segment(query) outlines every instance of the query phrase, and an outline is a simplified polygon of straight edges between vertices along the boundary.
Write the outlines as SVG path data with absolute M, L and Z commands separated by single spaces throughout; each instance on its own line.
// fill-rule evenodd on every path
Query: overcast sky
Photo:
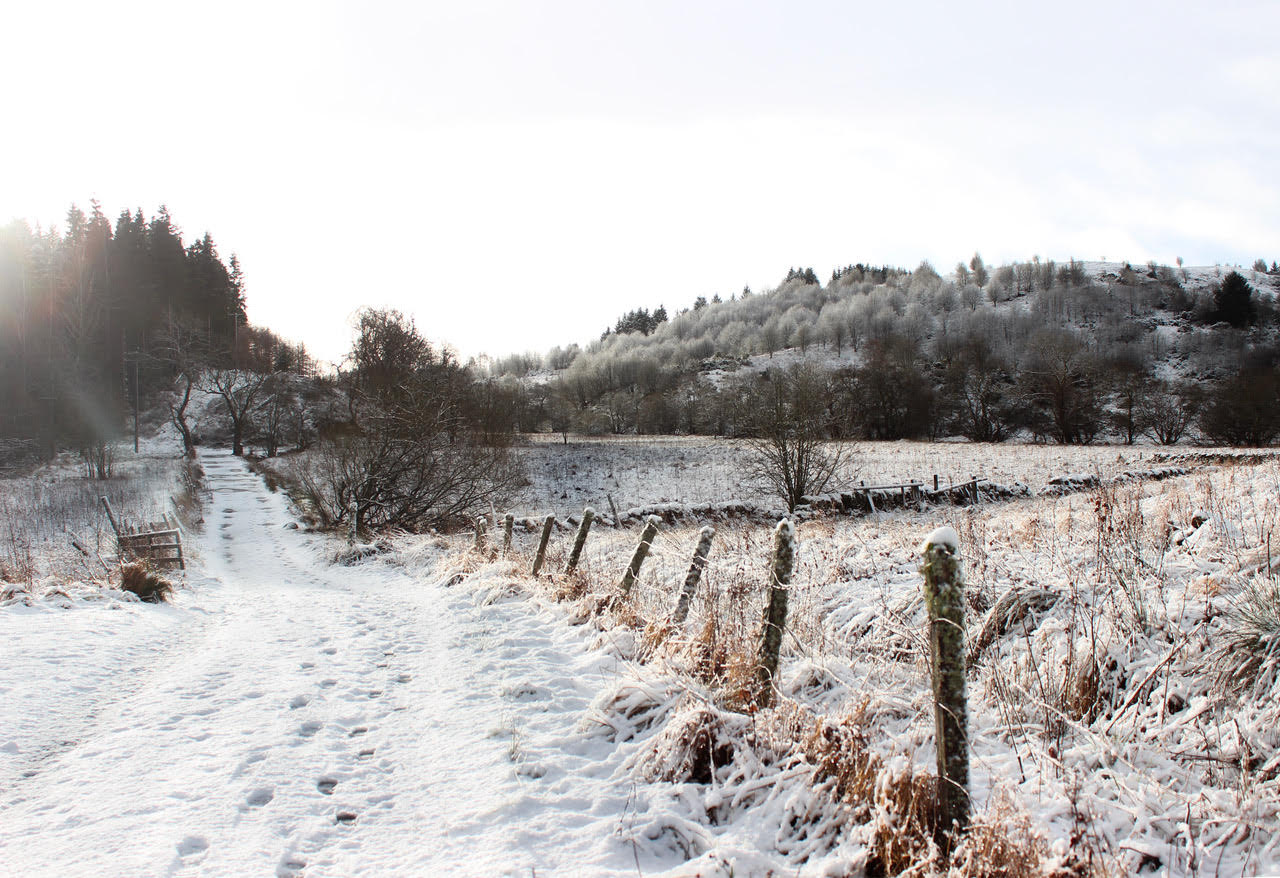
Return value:
M 349 347 L 352 314 L 362 305 L 393 306 L 413 315 L 426 335 L 469 354 L 501 354 L 587 341 L 634 306 L 684 308 L 697 296 L 776 286 L 790 266 L 812 266 L 824 280 L 835 266 L 861 261 L 913 267 L 926 257 L 944 272 L 979 249 L 989 262 L 1031 257 L 1250 263 L 1280 257 L 1280 3 L 1062 3 L 645 2 L 468 0 L 452 3 L 165 3 L 24 3 L 7 5 L 0 43 L 4 111 L 0 126 L 0 217 L 61 224 L 67 206 L 97 197 L 113 220 L 123 208 L 168 206 L 189 239 L 210 230 L 225 257 L 237 252 L 247 273 L 249 317 L 333 360 Z

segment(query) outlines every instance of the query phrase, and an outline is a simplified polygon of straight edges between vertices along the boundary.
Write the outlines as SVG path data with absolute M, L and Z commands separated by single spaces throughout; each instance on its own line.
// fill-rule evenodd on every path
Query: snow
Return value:
M 0 874 L 544 874 L 793 875 L 857 874 L 867 866 L 871 839 L 897 818 L 878 803 L 865 812 L 838 799 L 806 747 L 830 729 L 862 732 L 885 802 L 901 779 L 932 770 L 934 756 L 918 562 L 921 536 L 956 547 L 963 562 L 976 636 L 996 599 L 1018 588 L 1049 596 L 990 642 L 970 673 L 971 787 L 977 820 L 1008 820 L 1065 861 L 1079 820 L 1121 873 L 1136 871 L 1144 856 L 1164 874 L 1183 874 L 1206 862 L 1222 875 L 1280 872 L 1280 731 L 1275 680 L 1261 677 L 1242 693 L 1223 684 L 1235 606 L 1248 583 L 1270 585 L 1280 466 L 1273 457 L 1189 453 L 1158 461 L 1142 450 L 866 443 L 864 456 L 883 472 L 917 477 L 942 460 L 960 475 L 999 471 L 1038 485 L 1037 493 L 998 503 L 801 519 L 778 686 L 783 707 L 749 712 L 731 704 L 732 686 L 700 675 L 707 644 L 733 656 L 754 655 L 775 521 L 721 523 L 687 626 L 666 627 L 703 522 L 664 525 L 626 602 L 614 593 L 641 526 L 592 531 L 576 576 L 526 574 L 537 531 L 517 533 L 513 556 L 474 548 L 472 534 L 391 537 L 347 567 L 327 563 L 342 541 L 291 529 L 285 502 L 226 453 L 207 453 L 206 532 L 193 542 L 195 563 L 172 606 L 147 606 L 87 583 L 14 599 L 0 610 L 0 810 Z M 720 459 L 722 444 L 664 440 L 645 450 L 637 443 L 591 445 L 594 463 L 578 458 L 577 499 L 604 498 L 630 458 L 660 483 L 636 489 L 717 499 L 691 458 Z M 1102 707 L 1076 709 L 1062 696 L 1092 668 Z M 546 570 L 561 570 L 573 534 L 563 531 L 551 545 Z M 700 764 L 695 739 L 713 755 Z
M 209 452 L 202 456 L 210 487 L 202 569 L 192 573 L 172 606 L 84 603 L 58 614 L 17 607 L 0 613 L 0 696 L 6 708 L 0 721 L 0 873 L 28 875 L 351 874 L 617 874 L 660 865 L 619 838 L 619 817 L 629 812 L 630 786 L 612 775 L 609 744 L 575 730 L 601 682 L 616 673 L 616 659 L 587 651 L 564 621 L 482 588 L 446 587 L 429 552 L 411 568 L 376 559 L 354 567 L 329 567 L 323 541 L 289 528 L 285 502 L 227 453 Z
M 936 529 L 925 538 L 921 545 L 921 553 L 925 552 L 929 546 L 945 546 L 953 552 L 958 551 L 960 543 L 959 536 L 953 527 L 945 525 Z

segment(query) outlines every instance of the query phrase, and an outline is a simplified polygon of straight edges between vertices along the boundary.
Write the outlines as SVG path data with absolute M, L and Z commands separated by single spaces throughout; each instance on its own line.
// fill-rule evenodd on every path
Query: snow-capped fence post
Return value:
M 583 512 L 582 520 L 577 532 L 572 550 L 565 570 L 566 574 L 572 573 L 576 568 L 585 544 L 589 530 L 595 516 L 594 508 L 586 507 Z
M 545 559 L 545 556 L 552 530 L 555 523 L 555 514 L 550 514 L 545 517 L 538 547 L 532 567 L 531 575 L 537 577 Z
M 650 549 L 653 540 L 657 533 L 659 523 L 661 519 L 655 515 L 650 515 L 647 519 L 638 544 L 622 579 L 620 586 L 624 596 L 629 594 L 637 579 L 642 565 Z
M 782 519 L 775 529 L 774 546 L 771 567 L 770 593 L 764 616 L 761 646 L 758 665 L 757 692 L 757 703 L 763 706 L 771 703 L 773 699 L 773 686 L 779 663 L 782 634 L 786 624 L 788 591 L 793 573 L 796 548 L 795 525 L 788 519 Z
M 964 582 L 960 565 L 958 536 L 953 528 L 941 527 L 928 536 L 922 546 L 923 563 L 920 568 L 924 578 L 923 590 L 930 623 L 930 661 L 932 688 L 935 704 L 935 724 L 938 782 L 937 790 L 938 810 L 937 841 L 944 851 L 948 850 L 951 839 L 967 828 L 969 820 L 967 713 L 965 686 L 964 607 Z
M 348 538 L 349 548 L 354 547 L 357 539 L 358 523 L 358 505 L 356 499 L 351 499 L 348 504 L 347 509 L 349 519 Z
M 504 557 L 510 554 L 512 544 L 514 521 L 514 515 L 509 512 L 504 515 L 503 542 L 502 552 Z
M 707 526 L 701 529 L 699 540 L 678 602 L 673 615 L 673 621 L 675 625 L 682 625 L 687 618 L 691 603 L 706 563 L 712 541 L 716 532 L 714 527 Z
M 482 515 L 477 517 L 475 524 L 475 543 L 474 548 L 477 553 L 484 553 L 486 546 L 486 537 L 485 535 L 487 522 L 485 517 Z

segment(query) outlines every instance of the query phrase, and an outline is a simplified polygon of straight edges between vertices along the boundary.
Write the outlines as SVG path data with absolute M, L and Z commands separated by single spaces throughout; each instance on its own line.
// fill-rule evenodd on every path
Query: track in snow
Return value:
M 352 568 L 328 566 L 321 541 L 291 528 L 283 497 L 271 494 L 238 458 L 210 451 L 202 459 L 211 492 L 201 547 L 206 575 L 181 592 L 175 607 L 96 608 L 0 619 L 0 660 L 12 682 L 0 686 L 0 873 L 126 875 L 251 874 L 299 875 L 402 874 L 635 874 L 634 853 L 617 838 L 629 805 L 626 781 L 612 781 L 601 741 L 573 733 L 605 664 L 584 654 L 561 624 L 516 601 L 478 608 L 469 592 L 418 579 L 379 561 Z

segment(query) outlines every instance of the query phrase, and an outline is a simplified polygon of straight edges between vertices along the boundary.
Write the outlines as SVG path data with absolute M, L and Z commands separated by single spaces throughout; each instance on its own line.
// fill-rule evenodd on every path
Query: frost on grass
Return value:
M 53 589 L 77 595 L 89 588 L 120 594 L 110 585 L 117 554 L 114 536 L 98 498 L 108 496 L 119 514 L 137 522 L 157 520 L 172 512 L 190 525 L 200 520 L 195 488 L 198 475 L 179 457 L 171 436 L 162 431 L 160 436 L 144 441 L 140 455 L 120 454 L 111 478 L 100 480 L 84 478 L 80 457 L 63 453 L 51 461 L 32 466 L 25 471 L 0 478 L 0 581 L 25 585 L 23 592 L 37 600 L 46 594 L 78 606 L 80 598 L 58 598 Z
M 634 544 L 634 533 L 603 532 L 588 546 L 573 589 L 529 582 L 525 597 L 556 607 L 600 648 L 627 640 L 618 677 L 596 699 L 582 729 L 611 741 L 621 771 L 637 781 L 647 817 L 630 838 L 641 848 L 689 859 L 669 874 L 818 874 L 1087 875 L 1153 870 L 1177 875 L 1210 868 L 1224 874 L 1280 872 L 1280 798 L 1279 565 L 1272 556 L 1280 465 L 1261 461 L 1180 461 L 1187 469 L 1146 479 L 1106 476 L 1074 491 L 950 511 L 929 539 L 965 560 L 972 825 L 945 862 L 933 841 L 934 748 L 925 612 L 921 595 L 919 535 L 937 524 L 936 512 L 897 511 L 857 520 L 829 517 L 801 522 L 775 706 L 757 709 L 751 697 L 769 578 L 770 533 L 747 521 L 723 526 L 685 623 L 671 619 L 699 527 L 670 526 L 655 539 L 644 580 L 622 601 L 615 589 Z

